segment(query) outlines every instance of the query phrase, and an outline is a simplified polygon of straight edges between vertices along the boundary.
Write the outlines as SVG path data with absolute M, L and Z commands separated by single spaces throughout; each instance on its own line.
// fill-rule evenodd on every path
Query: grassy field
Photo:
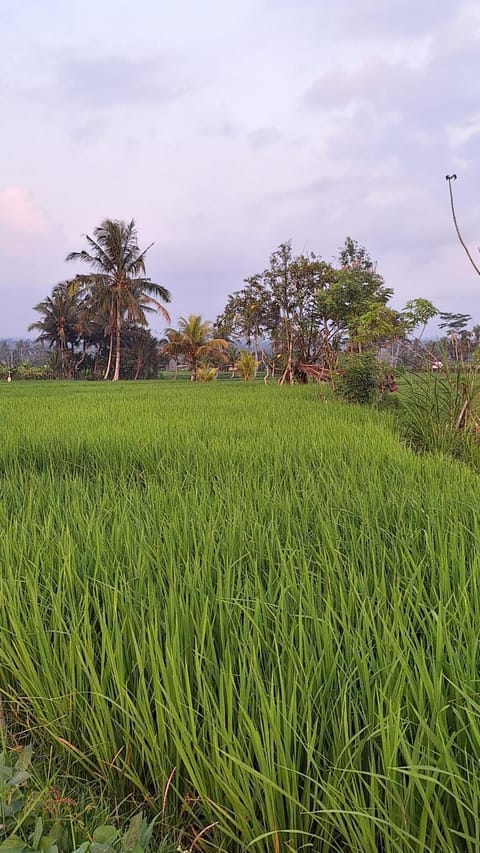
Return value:
M 398 442 L 387 415 L 322 400 L 318 388 L 230 384 L 159 383 L 15 383 L 0 386 L 0 629 L 0 685 L 15 711 L 34 729 L 37 742 L 71 751 L 114 798 L 134 791 L 162 815 L 159 824 L 185 826 L 183 850 L 204 830 L 194 849 L 277 851 L 476 851 L 480 850 L 479 479 L 469 468 L 445 457 L 417 456 Z

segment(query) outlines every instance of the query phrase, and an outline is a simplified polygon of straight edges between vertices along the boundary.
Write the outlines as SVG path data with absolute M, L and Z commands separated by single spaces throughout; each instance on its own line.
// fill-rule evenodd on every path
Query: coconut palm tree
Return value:
M 179 354 L 183 355 L 185 362 L 191 371 L 191 381 L 196 381 L 198 377 L 198 369 L 200 365 L 210 362 L 226 362 L 226 352 L 229 346 L 229 342 L 221 338 L 212 338 L 212 326 L 209 322 L 205 321 L 198 315 L 191 315 L 187 318 L 180 318 L 178 329 L 166 329 L 167 342 L 162 349 L 162 353 L 175 356 Z
M 258 369 L 258 363 L 254 354 L 246 351 L 247 350 L 242 350 L 236 363 L 236 368 L 239 372 L 245 382 L 255 377 Z
M 80 314 L 80 307 L 77 290 L 71 288 L 71 283 L 65 280 L 54 286 L 51 294 L 35 306 L 34 310 L 41 314 L 43 318 L 29 325 L 29 331 L 34 330 L 40 332 L 37 339 L 47 343 L 50 348 L 55 348 L 59 354 L 60 368 L 64 374 L 69 362 L 69 344 L 72 355 L 78 338 L 78 329 Z
M 88 250 L 69 253 L 67 261 L 78 260 L 89 265 L 93 271 L 86 275 L 77 275 L 75 281 L 81 284 L 88 296 L 91 311 L 106 316 L 105 333 L 110 339 L 109 356 L 104 378 L 109 378 L 114 349 L 115 359 L 113 381 L 118 381 L 120 371 L 122 330 L 126 322 L 134 322 L 142 326 L 148 326 L 146 315 L 151 310 L 159 310 L 168 323 L 170 319 L 168 313 L 159 300 L 169 303 L 171 296 L 165 287 L 154 283 L 146 276 L 145 257 L 152 244 L 141 251 L 138 245 L 137 232 L 133 218 L 129 223 L 118 220 L 105 219 L 93 232 L 93 237 L 86 235 Z

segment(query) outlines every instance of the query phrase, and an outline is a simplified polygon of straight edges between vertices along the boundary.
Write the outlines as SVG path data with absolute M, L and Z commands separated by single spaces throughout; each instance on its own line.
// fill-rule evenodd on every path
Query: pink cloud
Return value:
M 0 224 L 13 234 L 38 235 L 45 234 L 49 229 L 49 223 L 46 214 L 37 203 L 29 191 L 17 186 L 10 186 L 0 190 Z

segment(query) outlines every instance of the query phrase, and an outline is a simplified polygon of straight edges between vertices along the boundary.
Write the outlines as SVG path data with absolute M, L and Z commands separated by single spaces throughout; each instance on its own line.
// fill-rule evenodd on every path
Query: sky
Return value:
M 224 307 L 229 294 L 242 288 L 244 277 L 263 271 L 278 244 L 290 239 L 295 252 L 311 251 L 332 262 L 348 234 L 367 248 L 386 284 L 395 290 L 394 308 L 417 296 L 429 299 L 441 310 L 470 313 L 480 323 L 480 281 L 459 244 L 452 224 L 445 174 L 456 172 L 455 199 L 462 233 L 476 259 L 480 242 L 480 2 L 474 0 L 141 0 L 0 0 L 0 337 L 26 337 L 28 325 L 37 318 L 33 308 L 57 283 L 85 270 L 63 261 L 68 252 L 84 249 L 85 239 L 104 218 L 136 220 L 141 247 L 154 243 L 148 254 L 147 275 L 172 291 L 171 324 L 192 313 L 213 321 Z M 153 331 L 160 336 L 166 323 L 157 315 L 150 320 Z

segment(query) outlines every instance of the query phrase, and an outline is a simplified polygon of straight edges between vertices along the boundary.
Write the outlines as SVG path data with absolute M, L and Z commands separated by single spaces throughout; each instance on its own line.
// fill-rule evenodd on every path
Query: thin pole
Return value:
M 449 188 L 450 200 L 453 220 L 458 238 L 468 257 L 471 263 L 478 275 L 480 275 L 480 268 L 476 264 L 473 259 L 470 252 L 461 235 L 458 225 L 455 212 L 454 205 L 452 186 L 452 180 L 456 180 L 457 176 L 454 174 L 450 175 L 447 175 L 446 178 Z

